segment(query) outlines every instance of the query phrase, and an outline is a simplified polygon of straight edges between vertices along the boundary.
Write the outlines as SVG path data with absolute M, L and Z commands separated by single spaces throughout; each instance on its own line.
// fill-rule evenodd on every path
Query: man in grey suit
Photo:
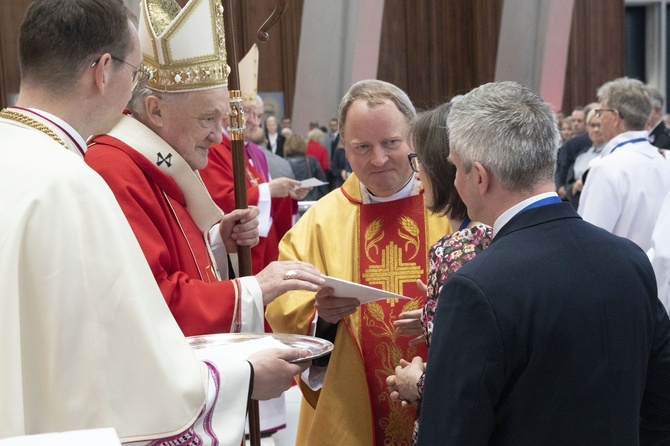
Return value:
M 419 445 L 649 445 L 670 443 L 670 321 L 658 298 L 653 270 L 644 252 L 636 244 L 583 221 L 569 203 L 562 203 L 554 191 L 553 175 L 560 133 L 550 107 L 532 91 L 514 82 L 489 83 L 470 92 L 452 107 L 447 123 L 452 161 L 457 169 L 455 186 L 467 206 L 470 218 L 493 226 L 494 238 L 490 246 L 451 276 L 441 290 L 428 359 L 419 430 Z

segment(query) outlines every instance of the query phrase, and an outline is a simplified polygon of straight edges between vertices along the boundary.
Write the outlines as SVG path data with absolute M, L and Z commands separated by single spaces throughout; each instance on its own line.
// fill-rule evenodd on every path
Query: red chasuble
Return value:
M 224 135 L 222 143 L 213 145 L 209 148 L 208 164 L 206 168 L 200 171 L 200 175 L 208 190 L 214 202 L 226 213 L 230 212 L 235 209 L 232 151 L 231 141 Z M 252 274 L 258 274 L 267 264 L 278 259 L 278 244 L 282 237 L 292 227 L 293 201 L 289 196 L 281 198 L 272 198 L 272 214 L 273 222 L 267 237 L 261 237 L 259 243 L 251 249 L 252 263 Z M 267 182 L 263 174 L 252 166 L 247 155 L 245 153 L 247 200 L 249 205 L 257 205 L 259 200 L 259 190 L 258 185 Z
M 241 323 L 240 313 L 239 284 L 235 281 L 217 281 L 215 270 L 202 233 L 189 214 L 184 197 L 177 183 L 169 176 L 160 171 L 154 163 L 138 152 L 122 142 L 110 136 L 99 136 L 94 139 L 85 156 L 85 162 L 100 174 L 113 191 L 136 236 L 170 310 L 186 336 L 239 331 Z
M 427 248 L 425 244 L 426 225 L 423 194 L 385 203 L 378 203 L 360 206 L 360 283 L 410 297 L 411 301 L 392 299 L 372 302 L 361 306 L 361 348 L 365 361 L 366 375 L 374 421 L 375 445 L 410 445 L 416 410 L 413 406 L 404 408 L 399 404 L 391 401 L 386 384 L 386 377 L 395 373 L 395 368 L 401 358 L 409 359 L 419 355 L 426 361 L 427 351 L 425 344 L 409 346 L 409 336 L 398 336 L 393 323 L 402 312 L 423 308 L 426 295 L 417 288 L 416 279 L 420 278 L 426 283 Z

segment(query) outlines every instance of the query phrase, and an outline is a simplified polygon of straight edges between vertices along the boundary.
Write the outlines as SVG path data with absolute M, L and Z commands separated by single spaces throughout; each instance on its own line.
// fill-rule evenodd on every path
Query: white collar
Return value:
M 628 141 L 637 139 L 642 138 L 648 139 L 649 134 L 645 129 L 640 131 L 627 131 L 615 136 L 607 143 L 605 147 L 601 152 L 602 157 L 609 155 L 614 149 L 622 143 Z
M 362 193 L 363 193 L 369 197 L 370 203 L 374 203 L 389 202 L 407 198 L 413 195 L 415 180 L 414 182 L 415 175 L 412 175 L 405 185 L 399 191 L 392 195 L 388 197 L 379 197 L 372 195 L 362 183 L 361 184 Z M 417 179 L 416 182 L 420 184 Z
M 82 136 L 70 125 L 66 122 L 60 118 L 52 114 L 42 110 L 34 108 L 27 108 L 32 112 L 48 120 L 53 122 L 58 125 L 72 138 L 74 143 L 78 145 L 82 152 L 85 153 L 87 149 L 86 143 Z
M 492 231 L 494 237 L 504 225 L 508 223 L 513 217 L 526 207 L 536 202 L 546 198 L 554 196 L 559 197 L 555 192 L 547 192 L 545 193 L 539 194 L 526 199 L 518 203 L 510 208 L 504 212 L 495 220 Z

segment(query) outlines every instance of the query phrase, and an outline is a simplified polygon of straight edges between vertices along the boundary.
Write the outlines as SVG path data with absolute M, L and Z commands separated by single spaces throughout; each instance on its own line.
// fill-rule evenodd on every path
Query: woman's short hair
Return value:
M 284 144 L 284 157 L 297 156 L 304 156 L 306 153 L 306 143 L 304 138 L 300 134 L 294 133 L 287 138 Z
M 325 141 L 325 136 L 323 132 L 318 128 L 314 128 L 307 133 L 307 139 L 311 141 L 316 141 L 318 144 L 323 145 Z
M 456 173 L 456 168 L 448 159 L 450 153 L 447 126 L 447 117 L 452 104 L 446 103 L 428 111 L 421 113 L 412 121 L 410 129 L 410 136 L 415 152 L 420 163 L 420 167 L 429 179 L 429 184 L 424 184 L 424 188 L 430 186 L 433 198 L 432 202 L 426 207 L 433 212 L 445 214 L 456 220 L 465 220 L 467 216 L 467 209 L 454 185 Z

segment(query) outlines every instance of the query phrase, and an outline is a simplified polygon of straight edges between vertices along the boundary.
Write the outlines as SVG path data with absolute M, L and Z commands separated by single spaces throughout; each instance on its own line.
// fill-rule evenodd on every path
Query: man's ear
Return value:
M 165 102 L 158 97 L 154 95 L 148 95 L 145 100 L 145 106 L 146 114 L 148 118 L 155 127 L 160 128 L 164 128 L 164 112 Z
M 472 167 L 472 173 L 476 175 L 477 184 L 480 195 L 484 195 L 488 191 L 491 184 L 491 177 L 489 173 L 485 167 L 479 162 L 473 162 Z
M 105 89 L 110 78 L 113 67 L 113 60 L 109 53 L 104 53 L 100 58 L 95 64 L 93 68 L 94 72 L 94 81 L 95 87 L 101 96 L 105 94 Z

